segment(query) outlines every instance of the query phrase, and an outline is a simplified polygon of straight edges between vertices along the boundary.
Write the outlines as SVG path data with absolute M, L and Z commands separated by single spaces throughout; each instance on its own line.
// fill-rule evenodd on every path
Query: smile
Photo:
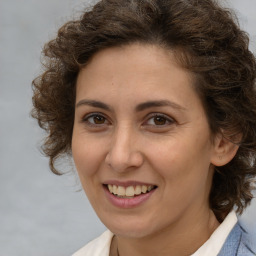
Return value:
M 151 198 L 155 198 L 156 197 L 152 195 L 157 191 L 158 186 L 154 185 L 155 184 L 144 183 L 136 181 L 106 181 L 103 185 L 106 197 L 109 201 L 110 203 L 116 207 L 126 209 L 139 207 L 143 205 Z
M 142 194 L 145 194 L 156 188 L 156 186 L 150 185 L 139 185 L 124 187 L 124 186 L 108 184 L 107 187 L 110 193 L 120 198 L 133 198 Z

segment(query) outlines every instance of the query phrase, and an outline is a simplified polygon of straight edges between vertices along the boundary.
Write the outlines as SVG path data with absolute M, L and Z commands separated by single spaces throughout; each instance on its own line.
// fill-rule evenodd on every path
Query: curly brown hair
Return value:
M 210 128 L 213 135 L 221 132 L 228 139 L 239 144 L 238 152 L 231 162 L 221 167 L 216 167 L 210 195 L 210 206 L 219 219 L 236 205 L 237 212 L 241 214 L 252 198 L 253 180 L 256 175 L 256 96 L 255 86 L 256 66 L 255 58 L 248 48 L 249 39 L 246 33 L 240 29 L 235 16 L 232 11 L 221 7 L 213 0 L 102 0 L 90 9 L 86 9 L 80 19 L 71 21 L 67 23 L 59 29 L 57 37 L 46 44 L 43 51 L 45 71 L 33 81 L 33 105 L 32 116 L 37 119 L 40 126 L 47 131 L 48 135 L 43 146 L 43 151 L 50 159 L 50 168 L 56 174 L 61 174 L 55 167 L 56 160 L 62 156 L 71 153 L 71 145 L 75 106 L 76 80 L 79 71 L 85 66 L 95 53 L 105 48 L 129 44 L 136 42 L 156 45 L 174 51 L 178 62 L 196 77 L 195 88 L 201 98 L 205 108 Z M 238 141 L 233 141 L 237 134 L 242 135 L 242 139 Z

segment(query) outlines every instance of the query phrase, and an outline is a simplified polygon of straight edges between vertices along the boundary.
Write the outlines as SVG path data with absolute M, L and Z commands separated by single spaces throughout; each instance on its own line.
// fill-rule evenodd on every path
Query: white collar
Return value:
M 223 245 L 229 234 L 237 222 L 238 220 L 236 215 L 234 211 L 233 211 L 228 214 L 224 220 L 217 229 L 216 229 L 208 240 L 193 254 L 190 256 L 206 256 L 204 255 L 211 256 L 217 256 L 217 255 L 220 251 Z

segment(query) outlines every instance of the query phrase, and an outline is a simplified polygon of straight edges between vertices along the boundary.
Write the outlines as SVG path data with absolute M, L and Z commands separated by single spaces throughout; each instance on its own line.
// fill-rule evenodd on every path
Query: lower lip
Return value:
M 131 208 L 139 206 L 146 202 L 152 195 L 155 191 L 157 189 L 154 189 L 147 193 L 136 196 L 133 198 L 120 198 L 116 196 L 111 193 L 110 192 L 107 187 L 103 186 L 104 188 L 105 193 L 110 202 L 115 206 L 119 207 L 120 208 Z

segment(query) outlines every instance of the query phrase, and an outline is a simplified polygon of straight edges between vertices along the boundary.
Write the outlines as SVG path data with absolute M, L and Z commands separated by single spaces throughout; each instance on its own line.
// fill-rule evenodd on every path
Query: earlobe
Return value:
M 223 134 L 218 134 L 215 138 L 214 144 L 213 147 L 213 152 L 212 156 L 211 163 L 216 166 L 223 166 L 230 162 L 234 157 L 236 154 L 239 147 L 239 145 L 233 141 L 228 139 L 223 136 Z M 241 137 L 240 135 L 239 138 Z

